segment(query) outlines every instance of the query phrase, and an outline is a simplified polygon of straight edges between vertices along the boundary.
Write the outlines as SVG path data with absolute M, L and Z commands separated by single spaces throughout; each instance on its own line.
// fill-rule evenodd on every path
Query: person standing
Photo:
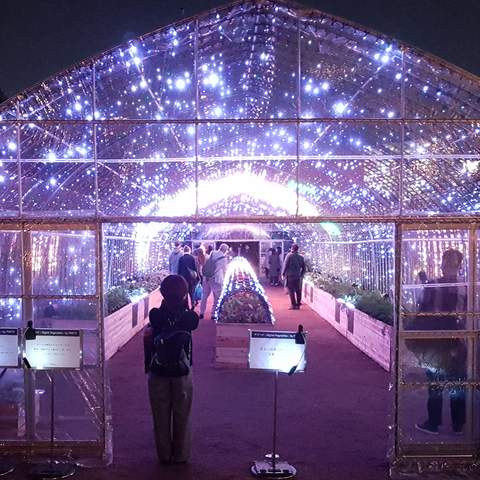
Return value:
M 464 313 L 467 309 L 467 294 L 466 287 L 457 285 L 459 272 L 463 261 L 463 255 L 459 250 L 449 249 L 443 252 L 441 264 L 442 276 L 433 282 L 425 281 L 424 291 L 418 308 L 418 312 L 427 314 L 416 316 L 411 325 L 407 325 L 406 330 L 449 331 L 453 338 L 437 338 L 431 341 L 425 340 L 407 339 L 405 343 L 408 349 L 414 353 L 425 368 L 427 380 L 433 384 L 428 387 L 427 413 L 428 417 L 424 422 L 415 424 L 416 429 L 429 434 L 438 434 L 442 419 L 444 382 L 461 382 L 467 379 L 467 347 L 465 339 L 453 336 L 452 330 L 461 330 L 465 328 L 464 321 L 455 312 Z M 462 434 L 466 418 L 466 396 L 465 387 L 458 385 L 447 388 L 449 394 L 452 429 L 454 434 Z M 440 312 L 449 312 L 448 316 Z
M 218 250 L 212 251 L 203 268 L 203 289 L 200 307 L 200 319 L 204 318 L 208 298 L 212 292 L 213 294 L 212 319 L 214 316 L 215 308 L 219 299 L 228 263 L 228 258 L 227 253 L 229 249 L 228 244 L 222 243 Z
M 291 302 L 289 309 L 296 310 L 300 309 L 301 301 L 302 279 L 305 273 L 306 269 L 304 257 L 297 252 L 299 248 L 297 244 L 293 244 L 290 251 L 285 258 L 282 269 L 282 278 L 286 278 L 286 282 Z
M 281 268 L 280 257 L 276 249 L 273 249 L 269 258 L 269 267 L 270 285 L 275 286 L 279 286 L 279 280 Z
M 170 252 L 168 263 L 169 261 L 169 273 L 172 274 L 178 274 L 178 265 L 180 258 L 181 257 L 183 253 L 181 247 L 181 243 L 177 241 L 174 244 L 174 248 L 171 253 Z
M 191 248 L 187 245 L 183 249 L 183 254 L 180 258 L 178 264 L 178 274 L 183 277 L 186 281 L 188 285 L 189 289 L 189 295 L 191 303 L 191 307 L 195 308 L 194 292 L 197 284 L 199 280 L 199 273 L 197 268 L 197 264 L 194 257 L 191 253 Z
M 191 332 L 197 328 L 199 320 L 198 315 L 188 308 L 188 286 L 184 278 L 178 275 L 169 275 L 163 281 L 160 288 L 163 298 L 160 308 L 152 308 L 149 313 L 150 324 L 144 329 L 144 361 L 145 371 L 148 375 L 148 385 L 149 397 L 153 418 L 156 449 L 159 460 L 163 463 L 186 463 L 190 458 L 190 417 L 192 402 L 192 349 Z M 168 362 L 164 361 L 166 354 L 171 357 Z

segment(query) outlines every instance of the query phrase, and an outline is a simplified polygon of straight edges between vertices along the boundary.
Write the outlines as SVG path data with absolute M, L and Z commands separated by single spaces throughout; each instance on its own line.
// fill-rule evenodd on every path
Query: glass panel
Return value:
M 95 62 L 96 81 L 96 118 L 102 119 L 125 118 L 158 119 L 184 118 L 195 118 L 194 56 L 194 31 L 193 22 L 182 26 L 165 29 L 142 40 L 133 42 L 127 47 L 118 48 Z
M 16 126 L 8 124 L 0 124 L 0 161 L 12 160 L 16 161 L 17 157 L 17 151 L 18 147 L 17 142 L 17 130 Z
M 0 125 L 0 216 L 8 216 L 17 215 L 19 210 L 18 175 L 17 153 L 18 148 L 17 141 L 17 127 L 10 125 Z
M 404 317 L 403 328 L 416 330 L 455 329 L 471 328 L 464 315 L 444 315 L 453 312 L 467 312 L 467 281 L 469 273 L 468 242 L 468 230 L 413 230 L 404 232 L 403 238 L 402 299 L 402 311 L 411 313 L 418 312 L 425 315 Z M 439 315 L 432 315 L 432 313 L 443 313 Z
M 410 444 L 432 445 L 437 444 L 456 444 L 460 453 L 464 449 L 468 449 L 468 443 L 479 439 L 479 428 L 473 428 L 470 404 L 472 392 L 470 388 L 445 386 L 441 385 L 429 387 L 423 387 L 403 389 L 400 394 L 399 425 L 400 441 L 404 447 Z M 418 429 L 416 425 L 422 425 L 428 418 L 427 401 L 430 397 L 431 402 L 430 415 L 438 424 L 438 435 L 432 435 Z M 478 407 L 478 395 L 474 400 L 475 411 Z M 459 422 L 455 427 L 453 421 Z
M 105 163 L 99 166 L 99 209 L 103 215 L 148 216 L 172 216 L 193 215 L 195 211 L 195 161 L 189 161 L 175 162 L 166 160 L 135 163 Z
M 429 58 L 422 57 L 412 52 L 405 52 L 405 59 L 406 73 L 405 84 L 406 118 L 478 118 L 478 98 L 480 94 L 480 88 L 476 79 L 470 78 L 468 74 L 460 73 L 442 65 Z
M 384 214 L 395 213 L 399 211 L 400 129 L 381 124 L 357 125 L 312 123 L 300 125 L 300 149 L 299 192 L 306 202 L 305 206 L 300 205 L 300 214 L 305 215 L 329 214 L 333 215 Z M 308 206 L 309 201 L 314 208 Z
M 83 330 L 83 362 L 84 366 L 96 366 L 100 365 L 100 338 L 99 334 L 97 330 Z
M 21 234 L 17 231 L 12 231 L 0 230 L 0 295 L 20 294 L 21 292 L 22 271 Z
M 12 441 L 24 439 L 26 430 L 25 425 L 25 406 L 24 383 L 23 369 L 6 369 L 0 379 L 0 441 Z
M 199 163 L 198 170 L 199 192 L 199 214 L 208 215 L 294 215 L 296 211 L 296 135 L 294 125 L 256 124 L 208 124 L 199 127 Z
M 405 210 L 412 214 L 456 213 L 474 213 L 480 211 L 480 157 L 478 153 L 480 149 L 480 129 L 477 123 L 466 124 L 450 123 L 439 124 L 419 122 L 408 124 L 405 133 L 405 151 L 406 157 L 404 171 L 404 194 Z
M 86 216 L 95 214 L 95 163 L 76 163 L 72 162 L 36 163 L 32 162 L 22 165 L 23 210 L 27 214 L 49 216 L 55 217 L 61 214 L 65 216 Z
M 468 232 L 457 230 L 428 231 L 406 232 L 404 245 L 405 259 L 403 271 L 403 282 L 406 284 L 403 289 L 403 302 L 402 307 L 404 311 L 425 313 L 425 316 L 411 316 L 404 319 L 404 328 L 417 330 L 458 329 L 468 328 L 469 323 L 464 315 L 432 315 L 432 313 L 463 312 L 467 311 L 468 243 Z M 454 251 L 452 253 L 443 254 L 447 251 Z M 442 259 L 445 254 L 445 259 L 442 264 Z
M 32 263 L 32 294 L 37 295 L 41 294 L 62 295 L 87 295 L 96 293 L 96 267 L 95 233 L 91 231 L 68 231 L 42 231 L 32 232 L 31 237 Z
M 96 329 L 98 324 L 96 310 L 96 302 L 88 300 L 57 299 L 53 300 L 35 300 L 33 304 L 33 316 L 35 328 L 72 329 Z
M 400 347 L 401 371 L 401 377 L 404 382 L 452 381 L 463 381 L 467 379 L 472 379 L 472 372 L 467 376 L 467 357 L 473 353 L 472 342 L 462 338 L 421 339 L 411 338 L 403 340 Z
M 274 6 L 267 3 L 243 4 L 233 8 L 221 17 L 217 15 L 200 20 L 199 29 L 198 73 L 199 91 L 199 115 L 204 118 L 291 118 L 296 116 L 296 102 L 298 58 L 297 37 L 297 23 L 286 7 Z
M 16 111 L 16 102 L 13 98 L 12 100 L 6 102 L 0 105 L 0 121 L 5 120 L 12 120 L 16 119 L 17 116 Z
M 400 116 L 400 96 L 402 72 L 402 53 L 397 46 L 373 35 L 353 28 L 333 19 L 322 16 L 316 20 L 308 19 L 300 22 L 301 38 L 301 116 L 305 118 L 351 117 L 362 118 L 396 118 Z
M 58 371 L 52 372 L 36 371 L 36 390 L 44 393 L 39 397 L 36 430 L 36 440 L 50 440 L 51 410 L 51 379 L 53 374 L 55 399 L 54 404 L 54 435 L 56 440 L 62 441 L 84 441 L 100 439 L 100 428 L 103 422 L 102 417 L 102 391 L 101 373 L 100 369 L 85 369 L 81 371 Z
M 23 326 L 22 319 L 22 302 L 20 298 L 2 298 L 0 301 L 0 327 L 5 327 L 18 328 Z
M 34 119 L 39 120 L 46 119 L 50 120 L 57 119 L 92 119 L 92 68 L 88 66 L 77 67 L 69 72 L 58 77 L 50 79 L 44 82 L 23 94 L 23 98 L 19 103 L 20 114 L 22 119 Z
M 102 127 L 98 129 L 99 160 L 99 200 L 101 213 L 109 215 L 160 215 L 165 216 L 190 215 L 195 212 L 195 126 L 184 124 L 178 125 L 170 124 L 168 125 L 148 125 L 121 127 Z

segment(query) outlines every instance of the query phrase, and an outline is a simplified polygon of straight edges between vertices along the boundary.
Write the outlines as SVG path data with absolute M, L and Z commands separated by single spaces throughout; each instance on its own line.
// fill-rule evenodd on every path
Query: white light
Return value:
M 214 110 L 214 112 L 215 116 L 220 117 L 222 113 L 222 111 L 221 107 L 217 106 L 216 106 Z
M 140 87 L 144 89 L 148 86 L 148 85 L 145 79 L 142 79 L 140 82 Z
M 78 102 L 77 101 L 74 105 L 74 108 L 77 112 L 82 110 L 82 105 Z
M 400 80 L 402 78 L 402 74 L 400 73 L 396 73 L 395 78 L 396 80 Z
M 50 151 L 47 155 L 47 159 L 50 161 L 55 161 L 57 158 L 56 154 L 55 153 L 55 152 Z
M 337 102 L 333 105 L 333 107 L 334 113 L 337 115 L 342 115 L 345 111 L 347 107 L 347 104 L 341 101 Z
M 208 77 L 206 77 L 203 81 L 204 85 L 213 87 L 214 88 L 219 84 L 220 80 L 219 76 L 214 72 L 211 72 Z
M 57 184 L 57 180 L 56 179 L 52 177 L 52 178 L 49 179 L 49 183 L 51 186 L 55 186 Z
M 0 183 L 4 183 L 5 181 L 5 176 L 1 175 L 0 176 Z
M 429 89 L 429 87 L 428 86 L 424 86 L 422 89 L 422 90 L 425 94 Z
M 188 134 L 193 135 L 195 134 L 195 126 L 191 125 L 187 127 L 187 130 Z
M 327 90 L 331 87 L 330 86 L 328 82 L 323 82 L 321 86 L 322 89 L 326 91 Z
M 388 63 L 390 61 L 390 57 L 386 54 L 381 57 L 381 62 L 384 64 Z
M 16 143 L 12 141 L 9 141 L 8 144 L 8 149 L 12 151 L 16 151 L 17 147 Z
M 178 90 L 182 91 L 185 89 L 186 85 L 186 81 L 183 78 L 179 78 L 175 80 L 175 86 Z
M 134 92 L 138 91 L 137 90 L 137 86 L 136 85 L 132 85 L 131 87 L 131 91 Z
M 309 83 L 308 82 L 305 86 L 305 90 L 307 93 L 311 91 L 312 89 L 312 85 Z

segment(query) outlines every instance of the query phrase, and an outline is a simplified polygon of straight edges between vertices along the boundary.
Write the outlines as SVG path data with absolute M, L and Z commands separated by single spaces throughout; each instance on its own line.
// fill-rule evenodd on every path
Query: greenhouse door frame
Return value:
M 412 465 L 412 463 L 429 462 L 435 460 L 455 464 L 471 464 L 479 454 L 479 445 L 478 432 L 475 436 L 475 426 L 478 426 L 480 413 L 476 405 L 475 390 L 478 386 L 479 364 L 479 333 L 478 324 L 480 316 L 479 252 L 480 246 L 480 223 L 478 219 L 466 219 L 462 222 L 445 219 L 417 219 L 417 222 L 395 222 L 395 275 L 394 279 L 395 303 L 395 339 L 393 339 L 391 355 L 392 377 L 395 387 L 394 414 L 394 467 L 396 462 L 400 465 Z M 414 442 L 402 437 L 402 428 L 407 420 L 409 425 L 427 417 L 427 396 L 425 396 L 424 411 L 412 411 L 417 417 L 409 416 L 401 394 L 415 389 L 428 387 L 427 379 L 420 387 L 419 382 L 411 383 L 403 379 L 404 372 L 402 362 L 406 349 L 402 348 L 403 340 L 410 338 L 436 339 L 452 335 L 452 331 L 417 331 L 407 330 L 402 327 L 404 319 L 414 317 L 415 313 L 404 312 L 402 308 L 403 290 L 407 285 L 404 281 L 404 263 L 407 259 L 405 245 L 409 241 L 407 232 L 420 231 L 440 232 L 447 230 L 465 232 L 467 239 L 467 246 L 463 261 L 466 266 L 467 310 L 464 314 L 467 323 L 465 330 L 454 330 L 454 338 L 464 339 L 469 347 L 467 361 L 467 380 L 461 383 L 466 387 L 466 409 L 467 413 L 464 436 L 458 441 L 447 443 L 441 439 L 434 443 L 435 436 L 424 434 L 425 442 Z M 444 397 L 444 411 L 449 414 L 450 408 Z M 448 238 L 433 238 L 425 241 L 448 241 Z
M 97 346 L 96 364 L 91 366 L 83 365 L 82 370 L 90 368 L 99 369 L 101 377 L 101 405 L 95 406 L 102 409 L 97 418 L 101 418 L 101 425 L 98 425 L 98 435 L 97 440 L 55 440 L 54 455 L 68 455 L 72 451 L 75 457 L 94 458 L 104 457 L 109 443 L 107 436 L 109 432 L 107 421 L 108 391 L 106 383 L 104 352 L 103 297 L 103 264 L 102 241 L 102 222 L 95 221 L 85 222 L 72 220 L 59 222 L 54 219 L 44 219 L 44 223 L 34 219 L 15 222 L 0 222 L 0 232 L 5 231 L 19 232 L 20 239 L 22 287 L 20 295 L 1 295 L 2 298 L 10 298 L 14 296 L 21 299 L 22 313 L 22 330 L 26 327 L 28 320 L 34 321 L 34 310 L 33 305 L 35 300 L 57 300 L 61 299 L 76 300 L 89 300 L 96 303 Z M 32 232 L 49 232 L 53 233 L 67 231 L 87 231 L 94 232 L 95 238 L 95 293 L 86 295 L 50 294 L 34 294 L 33 289 L 32 239 Z M 25 422 L 25 439 L 12 439 L 2 440 L 3 450 L 4 455 L 12 455 L 28 453 L 28 455 L 49 455 L 51 451 L 50 441 L 45 439 L 39 440 L 36 436 L 36 429 L 35 394 L 35 371 L 22 365 L 24 382 Z M 69 370 L 55 369 L 58 373 Z M 61 392 L 57 392 L 56 397 L 61 398 Z

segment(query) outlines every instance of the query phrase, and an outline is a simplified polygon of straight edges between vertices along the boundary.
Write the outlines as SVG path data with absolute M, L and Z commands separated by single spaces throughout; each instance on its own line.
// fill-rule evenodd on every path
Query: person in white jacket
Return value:
M 200 307 L 200 319 L 204 318 L 208 298 L 212 292 L 213 294 L 212 319 L 221 292 L 228 263 L 228 254 L 229 246 L 224 243 L 220 245 L 219 249 L 212 252 L 206 261 L 203 270 L 203 289 Z

